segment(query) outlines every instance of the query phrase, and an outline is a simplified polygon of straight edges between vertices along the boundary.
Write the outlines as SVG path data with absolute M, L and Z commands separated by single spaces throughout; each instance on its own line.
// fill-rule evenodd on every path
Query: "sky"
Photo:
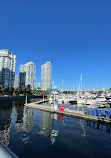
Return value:
M 79 84 L 81 72 L 82 73 L 83 89 L 92 90 L 90 89 L 111 88 L 111 0 L 18 0 L 0 0 L 0 49 L 9 49 L 13 54 L 17 56 L 16 75 L 20 74 L 19 73 L 19 66 L 26 63 L 31 61 L 35 63 L 36 67 L 36 83 L 41 80 L 41 65 L 48 61 L 52 62 L 52 79 L 57 87 L 61 88 L 63 83 L 63 90 L 75 90 L 78 88 L 77 81 Z

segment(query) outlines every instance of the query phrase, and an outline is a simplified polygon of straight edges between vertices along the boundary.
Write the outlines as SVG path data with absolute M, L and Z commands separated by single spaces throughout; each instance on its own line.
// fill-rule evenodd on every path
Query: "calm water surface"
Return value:
M 74 118 L 60 116 L 55 114 L 54 115 L 48 112 L 45 112 L 33 109 L 28 109 L 24 107 L 24 99 L 19 101 L 10 101 L 0 102 L 0 140 L 12 150 L 18 157 L 23 158 L 47 158 L 58 157 L 56 158 L 66 157 L 75 158 L 73 157 L 82 158 L 102 158 L 111 156 L 111 127 L 108 125 L 104 125 L 96 122 L 86 121 Z M 37 99 L 30 99 L 29 102 L 35 101 Z

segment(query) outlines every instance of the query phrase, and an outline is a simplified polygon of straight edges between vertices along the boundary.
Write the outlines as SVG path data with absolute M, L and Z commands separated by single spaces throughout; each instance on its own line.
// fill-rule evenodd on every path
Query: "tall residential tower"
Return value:
M 19 86 L 19 76 L 15 76 L 14 87 L 14 89 L 17 89 Z
M 46 90 L 51 88 L 52 76 L 52 66 L 50 62 L 46 62 L 45 64 L 41 66 L 41 88 L 42 90 Z
M 12 51 L 11 53 L 8 49 L 4 50 L 0 50 L 0 88 L 6 88 L 10 87 L 8 88 L 13 88 L 14 86 L 15 73 L 16 61 L 16 55 L 12 55 Z
M 29 62 L 23 65 L 20 65 L 19 72 L 19 76 L 20 82 L 19 80 L 20 84 L 20 87 L 30 85 L 30 88 L 33 90 L 35 88 L 36 74 L 36 67 L 33 62 Z

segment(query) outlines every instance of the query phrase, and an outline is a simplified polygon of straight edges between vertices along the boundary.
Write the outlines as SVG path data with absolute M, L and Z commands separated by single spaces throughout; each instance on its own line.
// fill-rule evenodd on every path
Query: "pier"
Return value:
M 40 100 L 36 102 L 33 103 L 35 104 L 41 104 L 49 101 L 49 99 L 44 99 Z M 32 103 L 31 102 L 31 104 L 32 104 Z
M 47 106 L 42 103 L 44 103 L 49 101 L 49 99 L 45 99 L 47 100 L 41 100 L 37 102 L 29 103 L 25 105 L 27 108 L 32 108 L 40 110 L 49 112 L 54 113 L 61 115 L 72 117 L 76 117 L 82 119 L 84 119 L 92 121 L 98 121 L 104 123 L 111 123 L 111 119 L 109 118 L 100 117 L 96 116 L 87 115 L 86 116 L 85 111 L 82 111 L 71 109 L 66 108 L 62 111 L 58 110 L 57 106 L 55 109 L 53 103 L 51 106 Z

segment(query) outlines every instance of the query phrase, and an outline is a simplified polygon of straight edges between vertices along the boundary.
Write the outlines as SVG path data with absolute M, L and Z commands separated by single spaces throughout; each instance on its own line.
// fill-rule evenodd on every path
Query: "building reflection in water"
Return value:
M 40 129 L 39 134 L 43 134 L 44 136 L 49 137 L 51 128 L 51 114 L 47 112 L 43 111 L 40 111 Z
M 17 103 L 12 106 L 12 112 L 11 116 L 14 121 L 14 122 L 12 121 L 15 127 L 15 130 L 16 132 L 20 132 L 24 131 L 29 133 L 32 129 L 34 125 L 34 114 L 33 109 L 29 108 L 25 108 L 27 107 L 23 106 L 24 102 L 21 104 L 21 101 L 19 105 L 19 102 L 17 105 Z M 21 134 L 21 137 L 20 137 L 24 143 L 28 143 L 30 137 L 25 133 Z
M 51 142 L 52 146 L 54 144 L 58 137 L 58 131 L 54 129 L 54 120 L 57 120 L 57 114 L 52 114 L 48 112 L 42 111 L 40 111 L 40 129 L 39 134 L 43 135 L 47 137 L 48 137 L 48 138 Z
M 0 141 L 2 142 L 7 146 L 8 146 L 10 137 L 9 133 L 10 135 L 11 123 L 11 118 L 12 108 L 7 105 L 6 106 L 2 107 L 4 106 L 0 107 Z
M 81 134 L 84 138 L 86 136 L 86 132 L 84 122 L 84 120 L 80 119 L 79 123 L 83 131 L 83 133 Z
M 7 102 L 9 103 L 5 103 L 5 107 L 4 105 L 0 107 L 0 141 L 1 141 L 7 146 L 8 146 L 10 137 L 11 124 L 12 122 L 12 127 L 14 124 L 16 132 L 22 132 L 20 131 L 30 132 L 32 129 L 34 125 L 34 113 L 33 109 L 29 108 L 25 108 L 27 107 L 23 106 L 24 102 L 20 102 L 20 104 L 16 102 Z M 48 138 L 51 142 L 52 146 L 58 139 L 58 136 L 59 132 L 55 127 L 55 121 L 58 119 L 57 114 L 52 114 L 48 112 L 42 111 L 40 111 L 40 129 L 39 134 L 43 135 Z M 79 120 L 79 123 L 81 127 L 83 132 L 82 135 L 84 138 L 86 135 L 86 129 L 85 131 L 86 126 L 92 128 L 96 130 L 100 130 L 107 133 L 111 133 L 111 125 L 103 125 L 102 123 L 98 122 L 89 121 Z M 22 135 L 22 140 L 25 141 L 28 139 L 29 139 L 27 135 L 23 136 Z M 62 120 L 64 124 L 64 117 L 63 116 L 59 116 L 60 120 Z M 46 106 L 48 106 L 47 104 Z M 56 109 L 56 106 L 55 107 Z
M 16 131 L 16 132 L 27 131 L 25 132 L 30 132 L 32 129 L 34 125 L 34 114 L 33 109 L 29 108 L 27 108 L 24 106 L 25 107 L 21 106 L 22 107 L 18 106 L 16 108 L 13 106 L 12 112 L 13 110 L 13 115 L 17 116 L 16 117 L 15 127 Z
M 57 114 L 51 114 L 52 121 L 50 135 L 50 139 L 52 146 L 58 138 L 58 135 L 59 131 L 54 129 L 54 120 L 57 120 Z

